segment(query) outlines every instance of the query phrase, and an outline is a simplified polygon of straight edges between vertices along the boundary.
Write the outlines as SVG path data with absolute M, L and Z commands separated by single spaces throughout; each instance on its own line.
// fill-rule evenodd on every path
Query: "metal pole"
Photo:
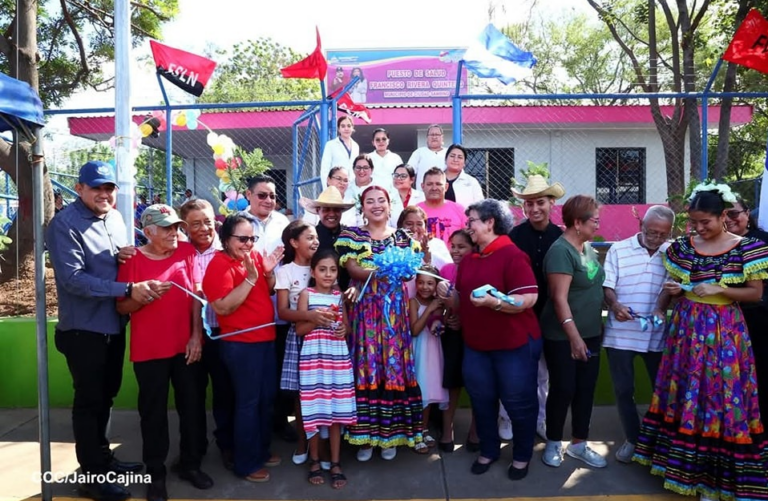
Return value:
M 700 169 L 701 180 L 707 179 L 708 173 L 708 99 L 712 86 L 724 59 L 719 58 L 708 80 L 702 96 L 702 120 L 701 129 L 702 139 L 701 164 Z
M 461 79 L 464 61 L 460 60 L 458 64 L 455 91 L 452 101 L 452 140 L 453 144 L 462 144 L 462 111 L 461 107 L 462 103 L 461 96 Z
M 325 145 L 329 139 L 329 133 L 328 129 L 329 125 L 329 102 L 325 98 L 320 105 L 320 117 L 319 140 L 320 151 L 324 150 Z M 323 81 L 320 82 L 322 93 L 325 94 L 325 85 Z
M 45 264 L 44 255 L 45 248 L 44 239 L 44 160 L 42 148 L 42 142 L 43 138 L 41 128 L 37 128 L 35 132 L 35 141 L 32 146 L 31 160 L 33 188 L 33 224 L 34 246 L 35 292 L 37 355 L 38 399 L 40 454 L 40 473 L 51 472 L 50 427 L 49 405 L 48 350 L 46 304 Z M 41 480 L 42 501 L 51 501 L 53 497 L 51 484 Z
M 115 23 L 116 102 L 115 107 L 116 135 L 116 162 L 118 185 L 117 208 L 124 220 L 128 242 L 133 242 L 134 212 L 133 208 L 134 192 L 133 158 L 131 152 L 131 107 L 130 103 L 131 85 L 131 44 L 130 21 L 130 0 L 116 0 L 114 5 Z
M 171 115 L 172 109 L 160 73 L 157 73 L 156 76 L 164 99 L 166 118 L 166 139 L 165 143 L 166 149 L 166 201 L 167 205 L 172 206 L 172 151 L 172 132 Z
M 292 147 L 293 183 L 293 211 L 296 218 L 302 217 L 299 211 L 300 205 L 299 206 L 300 190 L 298 184 L 300 177 L 300 167 L 298 164 L 298 124 L 292 124 L 292 141 L 293 149 Z M 309 129 L 307 133 L 309 135 Z

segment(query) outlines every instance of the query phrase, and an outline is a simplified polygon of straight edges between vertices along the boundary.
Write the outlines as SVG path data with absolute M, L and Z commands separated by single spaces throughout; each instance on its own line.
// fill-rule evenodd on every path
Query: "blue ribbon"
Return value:
M 207 300 L 201 297 L 177 283 L 172 281 L 170 283 L 185 292 L 192 297 L 197 300 L 202 304 L 202 311 L 201 311 L 203 327 L 205 331 L 207 336 L 213 339 L 212 334 L 211 328 L 207 319 L 207 311 L 209 304 Z
M 647 315 L 641 315 L 637 313 L 630 307 L 628 310 L 630 315 L 635 319 L 640 321 L 641 329 L 643 331 L 648 331 L 649 326 L 653 329 L 663 326 L 664 320 L 653 314 Z

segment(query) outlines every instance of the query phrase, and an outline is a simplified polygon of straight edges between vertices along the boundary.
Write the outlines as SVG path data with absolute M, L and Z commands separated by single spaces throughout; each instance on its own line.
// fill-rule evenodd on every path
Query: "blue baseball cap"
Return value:
M 116 173 L 114 167 L 108 163 L 100 161 L 91 161 L 80 167 L 78 183 L 85 184 L 93 188 L 99 187 L 104 184 L 112 184 L 117 185 Z

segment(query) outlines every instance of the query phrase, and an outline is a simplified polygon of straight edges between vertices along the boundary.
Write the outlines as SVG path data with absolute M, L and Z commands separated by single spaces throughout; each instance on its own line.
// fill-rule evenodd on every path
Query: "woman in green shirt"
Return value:
M 565 453 L 594 467 L 601 468 L 606 466 L 605 459 L 587 446 L 594 394 L 599 371 L 599 356 L 601 347 L 603 291 L 602 286 L 605 274 L 596 253 L 589 244 L 599 227 L 599 207 L 595 199 L 589 196 L 578 195 L 569 199 L 562 208 L 562 216 L 567 229 L 551 247 L 543 262 L 549 288 L 549 296 L 540 320 L 544 344 L 544 353 L 550 375 L 550 388 L 546 406 L 547 442 L 542 461 L 549 466 L 559 467 L 563 459 L 562 441 L 564 424 L 570 407 L 572 418 L 572 440 Z

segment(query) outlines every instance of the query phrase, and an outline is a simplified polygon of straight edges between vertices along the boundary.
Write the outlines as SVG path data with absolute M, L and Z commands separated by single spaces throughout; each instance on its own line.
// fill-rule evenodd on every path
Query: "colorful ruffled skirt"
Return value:
M 656 381 L 651 405 L 641 424 L 641 430 L 633 460 L 651 467 L 651 474 L 664 477 L 664 487 L 683 495 L 703 494 L 713 499 L 741 501 L 768 500 L 768 444 L 760 418 L 757 383 L 751 344 L 742 312 L 736 304 L 720 305 L 699 303 L 686 298 L 678 302 L 673 311 L 663 357 Z

